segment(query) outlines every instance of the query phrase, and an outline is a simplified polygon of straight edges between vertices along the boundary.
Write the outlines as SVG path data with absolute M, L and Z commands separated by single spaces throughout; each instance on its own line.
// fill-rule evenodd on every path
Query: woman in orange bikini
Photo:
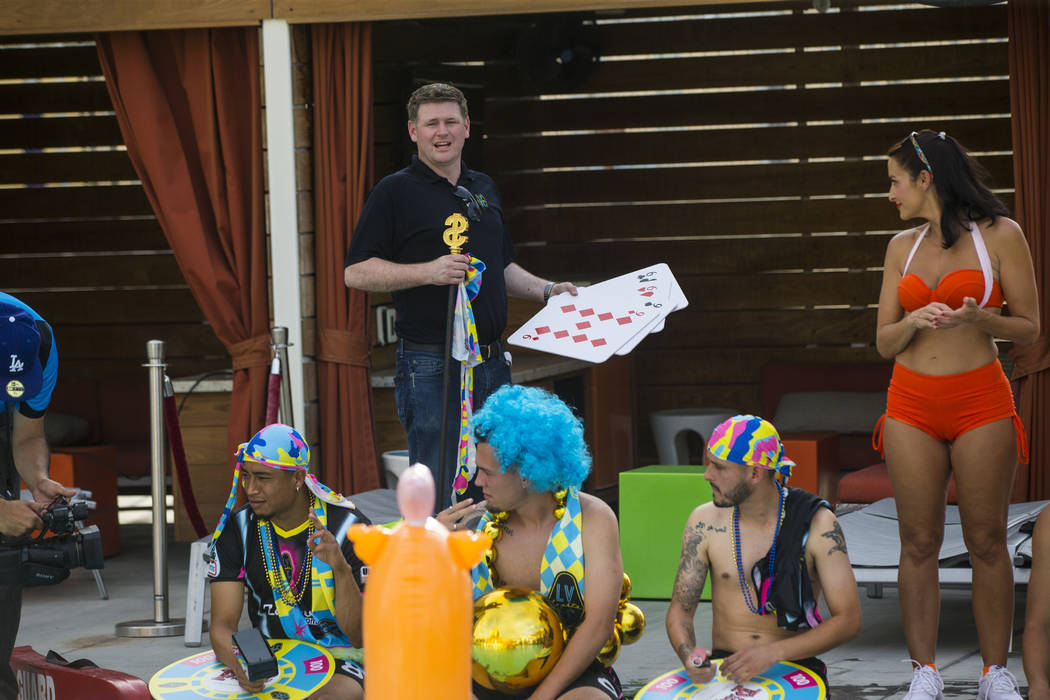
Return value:
M 979 179 L 984 169 L 949 135 L 926 130 L 911 134 L 888 151 L 889 199 L 899 208 L 901 220 L 922 219 L 926 223 L 895 235 L 887 247 L 879 304 L 876 347 L 882 356 L 895 359 L 885 416 L 876 429 L 876 448 L 883 447 L 897 507 L 901 544 L 898 583 L 904 633 L 915 668 L 906 700 L 941 700 L 943 686 L 935 664 L 939 610 L 938 557 L 944 530 L 947 483 L 954 473 L 963 534 L 973 570 L 972 605 L 985 669 L 978 686 L 978 700 L 1020 700 L 1015 679 L 1005 668 L 1013 615 L 1013 577 L 1005 540 L 1007 509 L 1018 459 L 1027 462 L 1027 439 L 1015 411 L 1011 389 L 997 358 L 996 338 L 1027 345 L 1039 336 L 1038 301 L 1034 273 L 1026 238 L 1005 207 Z M 1009 316 L 1000 313 L 1005 300 L 1009 305 Z

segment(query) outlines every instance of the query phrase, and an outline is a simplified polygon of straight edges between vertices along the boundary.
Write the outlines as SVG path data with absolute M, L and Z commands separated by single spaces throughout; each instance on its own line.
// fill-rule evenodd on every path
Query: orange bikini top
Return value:
M 971 221 L 970 230 L 982 269 L 964 269 L 956 270 L 944 276 L 934 289 L 930 289 L 917 274 L 905 274 L 912 259 L 924 237 L 924 232 L 918 236 L 904 266 L 904 273 L 897 289 L 899 302 L 904 309 L 909 312 L 935 301 L 943 303 L 953 309 L 962 308 L 965 296 L 980 300 L 979 307 L 994 306 L 1001 306 L 1004 300 L 1000 285 L 993 278 L 989 256 L 980 231 L 976 224 Z

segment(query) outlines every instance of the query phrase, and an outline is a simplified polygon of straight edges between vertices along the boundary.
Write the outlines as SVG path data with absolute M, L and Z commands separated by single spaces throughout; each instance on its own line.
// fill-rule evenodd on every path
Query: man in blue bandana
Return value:
M 740 414 L 716 427 L 707 445 L 705 479 L 711 484 L 713 500 L 696 508 L 687 521 L 682 539 L 682 554 L 666 619 L 668 638 L 681 659 L 690 678 L 698 684 L 713 680 L 716 671 L 706 660 L 724 657 L 720 670 L 727 679 L 741 683 L 786 660 L 810 669 L 826 682 L 826 666 L 815 656 L 843 643 L 860 633 L 861 607 L 842 531 L 828 503 L 805 491 L 777 483 L 777 473 L 787 479 L 793 466 L 773 425 L 755 416 Z M 693 619 L 709 570 L 711 575 L 713 653 L 697 645 Z M 822 620 L 816 605 L 823 592 L 831 616 Z
M 238 467 L 227 504 L 212 539 L 213 549 L 208 575 L 211 583 L 211 616 L 210 637 L 217 658 L 234 672 L 243 690 L 254 693 L 263 690 L 264 680 L 250 681 L 234 653 L 232 637 L 237 630 L 247 586 L 249 620 L 267 638 L 301 639 L 326 648 L 336 660 L 335 673 L 327 684 L 310 696 L 311 700 L 362 700 L 364 677 L 361 661 L 362 590 L 368 573 L 345 534 L 352 523 L 368 524 L 368 519 L 347 500 L 308 475 L 309 447 L 297 431 L 280 423 L 262 429 L 238 450 Z M 241 473 L 248 504 L 231 512 Z

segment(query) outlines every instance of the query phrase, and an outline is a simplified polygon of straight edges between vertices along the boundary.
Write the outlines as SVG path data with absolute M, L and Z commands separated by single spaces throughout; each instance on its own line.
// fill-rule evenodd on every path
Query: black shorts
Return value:
M 572 683 L 565 688 L 562 693 L 578 688 L 596 688 L 600 690 L 613 700 L 621 700 L 623 696 L 620 682 L 615 672 L 611 667 L 607 668 L 600 663 L 595 661 Z M 474 695 L 480 700 L 503 700 L 520 696 L 509 695 L 488 689 L 472 681 Z
M 790 662 L 803 667 L 813 672 L 819 676 L 824 683 L 827 693 L 826 697 L 830 700 L 831 697 L 830 688 L 828 684 L 826 664 L 817 657 L 808 657 L 808 658 L 796 660 L 790 660 Z M 721 659 L 732 655 L 734 652 L 718 649 L 714 649 L 709 658 L 714 659 Z

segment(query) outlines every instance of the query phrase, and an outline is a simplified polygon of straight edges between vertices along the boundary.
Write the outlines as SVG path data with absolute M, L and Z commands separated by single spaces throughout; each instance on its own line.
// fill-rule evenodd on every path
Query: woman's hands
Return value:
M 940 323 L 943 318 L 952 313 L 952 309 L 948 306 L 940 302 L 932 302 L 927 305 L 913 311 L 907 316 L 911 324 L 916 330 L 929 329 L 936 329 L 940 327 Z
M 947 305 L 940 302 L 933 302 L 910 313 L 908 317 L 913 327 L 918 330 L 925 329 L 933 329 L 937 330 L 954 328 L 965 324 L 978 322 L 981 310 L 974 297 L 964 297 L 962 306 L 958 309 L 952 309 Z
M 974 323 L 978 320 L 978 316 L 980 309 L 975 299 L 971 297 L 965 297 L 963 301 L 963 306 L 956 310 L 949 310 L 938 317 L 936 328 L 943 329 L 956 327 L 968 323 Z

